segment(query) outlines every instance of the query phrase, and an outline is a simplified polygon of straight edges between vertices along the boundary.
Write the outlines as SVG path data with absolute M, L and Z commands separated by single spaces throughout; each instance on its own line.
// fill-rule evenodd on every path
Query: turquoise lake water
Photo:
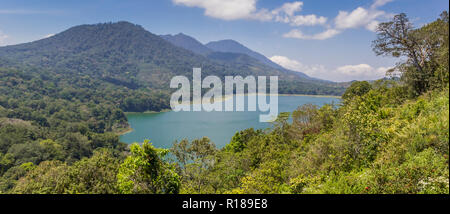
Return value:
M 265 113 L 248 111 L 238 112 L 178 112 L 168 111 L 170 112 L 152 113 L 133 113 L 127 114 L 128 121 L 133 131 L 121 136 L 120 141 L 127 143 L 142 142 L 146 139 L 149 139 L 155 147 L 164 148 L 170 148 L 175 140 L 187 139 L 192 140 L 197 138 L 208 137 L 215 143 L 218 148 L 225 146 L 236 132 L 249 128 L 262 129 L 271 127 L 271 123 L 263 123 L 259 122 L 259 115 Z M 340 99 L 331 97 L 303 96 L 278 96 L 278 103 L 279 112 L 292 112 L 300 106 L 309 103 L 321 106 L 325 104 L 338 103 Z

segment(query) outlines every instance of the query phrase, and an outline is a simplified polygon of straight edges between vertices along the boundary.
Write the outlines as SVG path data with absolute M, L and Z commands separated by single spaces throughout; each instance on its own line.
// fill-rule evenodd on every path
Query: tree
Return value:
M 225 146 L 225 149 L 230 150 L 236 153 L 239 152 L 240 152 L 246 148 L 246 144 L 247 144 L 249 140 L 255 136 L 259 135 L 263 132 L 260 130 L 256 130 L 256 131 L 252 128 L 250 128 L 245 130 L 237 132 L 232 138 L 230 142 L 230 143 Z
M 66 191 L 70 193 L 74 193 L 93 194 L 112 194 L 117 193 L 117 180 L 116 176 L 119 168 L 119 159 L 115 158 L 112 153 L 110 149 L 100 149 L 95 151 L 94 150 L 94 155 L 90 158 L 84 158 L 73 165 L 69 169 L 67 174 L 71 182 L 69 186 Z
M 179 142 L 180 143 L 175 142 L 171 150 L 179 162 L 178 161 L 178 165 L 183 181 L 183 189 L 187 189 L 191 192 L 200 193 L 204 193 L 205 186 L 209 183 L 206 174 L 206 172 L 212 168 L 214 163 L 214 158 L 217 151 L 215 144 L 208 139 L 210 138 L 204 137 L 201 139 L 196 139 L 190 142 L 186 139 Z
M 330 105 L 326 105 L 319 109 L 318 106 L 310 104 L 306 104 L 299 107 L 292 113 L 292 124 L 290 132 L 292 136 L 298 139 L 303 139 L 309 135 L 313 135 L 318 133 L 326 128 L 331 128 L 334 119 L 333 114 L 333 110 Z
M 438 70 L 442 60 L 447 56 L 446 60 L 448 61 L 448 14 L 446 11 L 441 14 L 441 18 L 436 21 L 418 29 L 414 29 L 412 24 L 404 13 L 394 16 L 393 20 L 389 22 L 379 24 L 377 31 L 377 38 L 372 44 L 374 52 L 378 55 L 383 55 L 397 57 L 406 57 L 406 61 L 397 65 L 397 69 L 401 74 L 403 79 L 412 89 L 415 95 L 419 95 L 431 88 L 433 79 L 437 76 L 443 86 L 448 82 L 448 69 L 448 62 L 447 65 L 447 70 L 443 69 Z
M 28 172 L 26 176 L 20 179 L 15 187 L 13 188 L 12 193 L 31 194 L 60 194 L 65 193 L 65 191 L 70 184 L 71 183 L 66 175 L 68 168 L 66 164 L 59 161 L 43 161 L 36 167 Z
M 119 166 L 119 160 L 113 156 L 110 150 L 106 149 L 100 149 L 95 151 L 91 158 L 84 158 L 70 166 L 59 161 L 46 161 L 42 162 L 37 166 L 30 162 L 22 164 L 20 167 L 21 171 L 13 172 L 12 173 L 18 174 L 22 177 L 12 191 L 14 193 L 50 194 L 61 194 L 65 193 L 76 194 L 110 194 L 117 193 L 116 184 L 116 176 Z M 52 143 L 50 140 L 44 143 Z M 22 175 L 25 171 L 27 175 Z
M 163 193 L 168 194 L 174 193 L 175 194 L 179 192 L 180 184 L 180 180 L 178 175 L 175 171 L 174 165 L 166 163 L 163 159 L 169 151 L 165 149 L 156 149 L 147 139 L 141 146 L 134 144 L 130 147 L 131 153 L 121 165 L 117 176 L 118 180 L 118 189 L 120 193 L 129 194 L 159 194 Z
M 429 81 L 430 88 L 440 88 L 444 87 L 448 84 L 449 78 L 449 67 L 448 63 L 449 55 L 449 21 L 448 12 L 444 11 L 437 20 L 422 27 L 416 30 L 415 33 L 420 38 L 420 42 L 421 46 L 425 48 L 425 52 L 427 57 L 426 68 L 431 71 Z
M 356 81 L 351 84 L 351 85 L 345 92 L 342 97 L 342 100 L 343 98 L 344 102 L 348 102 L 356 96 L 362 96 L 368 92 L 372 89 L 372 86 L 366 81 Z

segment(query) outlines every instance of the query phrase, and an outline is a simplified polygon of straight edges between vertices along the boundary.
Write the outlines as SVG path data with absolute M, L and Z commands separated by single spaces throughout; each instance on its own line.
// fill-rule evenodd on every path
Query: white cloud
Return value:
M 274 17 L 270 10 L 264 9 L 262 9 L 258 11 L 253 13 L 246 18 L 249 19 L 263 21 L 271 21 Z
M 348 81 L 353 80 L 372 80 L 379 79 L 385 77 L 386 71 L 392 68 L 384 67 L 375 68 L 367 64 L 360 64 L 358 65 L 347 65 L 339 67 L 335 70 L 335 73 L 340 75 L 345 79 Z
M 220 0 L 173 0 L 174 4 L 183 5 L 190 7 L 194 7 L 203 8 L 205 11 L 205 15 L 215 18 L 227 20 L 245 19 L 250 17 L 256 10 L 256 0 L 230 0 L 226 1 Z
M 311 35 L 307 35 L 303 34 L 300 30 L 296 29 L 294 29 L 289 32 L 283 35 L 283 37 L 288 38 L 292 38 L 310 40 L 323 40 L 331 38 L 340 33 L 341 32 L 335 29 L 329 29 L 323 32 Z
M 294 71 L 301 72 L 313 77 L 317 77 L 324 76 L 327 72 L 325 66 L 321 65 L 305 65 L 300 62 L 296 60 L 290 59 L 288 57 L 282 56 L 276 56 L 278 55 L 268 58 L 272 61 L 287 69 Z
M 8 35 L 4 34 L 0 31 L 0 45 L 6 45 L 6 42 L 5 42 L 8 37 Z
M 335 69 L 328 69 L 322 65 L 306 65 L 296 60 L 290 59 L 284 56 L 273 56 L 269 59 L 285 68 L 295 71 L 302 72 L 312 77 L 333 81 L 339 82 L 343 82 L 355 80 L 374 80 L 379 79 L 384 77 L 387 70 L 392 69 L 389 67 L 381 67 L 375 68 L 367 64 L 349 65 L 341 66 Z
M 372 10 L 373 9 L 383 6 L 388 3 L 394 1 L 392 0 L 375 0 L 373 4 L 371 6 Z
M 271 21 L 283 23 L 298 27 L 301 26 L 315 26 L 322 25 L 326 29 L 322 32 L 311 35 L 304 35 L 300 29 L 294 29 L 289 32 L 284 34 L 283 37 L 288 38 L 293 38 L 311 40 L 323 40 L 331 38 L 337 35 L 346 29 L 357 28 L 364 28 L 371 31 L 375 31 L 382 18 L 386 18 L 392 16 L 386 12 L 376 9 L 394 0 L 375 0 L 369 8 L 358 7 L 352 11 L 339 11 L 338 15 L 334 18 L 334 22 L 328 23 L 328 18 L 323 16 L 319 16 L 315 14 L 297 14 L 302 11 L 304 4 L 302 1 L 297 1 L 285 3 L 279 7 L 272 10 L 264 8 L 258 9 L 256 6 L 257 0 L 172 0 L 175 4 L 190 7 L 194 7 L 203 8 L 206 16 L 226 20 L 236 20 L 241 19 L 265 21 Z
M 226 20 L 231 20 L 246 19 L 264 21 L 273 21 L 277 22 L 288 23 L 294 26 L 306 26 L 321 25 L 326 24 L 327 18 L 322 16 L 318 16 L 314 14 L 306 15 L 294 15 L 302 10 L 303 2 L 299 1 L 285 3 L 281 6 L 273 10 L 269 10 L 265 8 L 257 9 L 256 6 L 257 0 L 230 0 L 226 1 L 222 0 L 172 0 L 175 4 L 190 7 L 194 7 L 203 8 L 205 11 L 205 15 L 215 18 Z
M 291 25 L 297 26 L 301 26 L 303 25 L 308 26 L 319 25 L 323 25 L 327 22 L 327 18 L 322 16 L 319 17 L 313 14 L 312 15 L 308 15 L 304 16 L 301 15 L 297 16 L 293 16 L 291 19 Z
M 346 11 L 339 11 L 339 13 L 335 20 L 336 27 L 341 29 L 352 28 L 360 26 L 360 25 L 367 20 L 362 19 L 365 18 L 368 14 L 367 10 L 361 7 L 359 7 L 350 13 Z
M 297 29 L 294 29 L 289 32 L 284 34 L 283 37 L 288 38 L 294 38 L 301 39 L 305 39 L 306 35 L 304 35 L 301 31 Z
M 306 15 L 296 15 L 294 14 L 301 11 L 303 6 L 303 2 L 297 1 L 296 2 L 286 3 L 284 4 L 280 7 L 273 10 L 272 9 L 272 13 L 274 16 L 275 21 L 279 22 L 288 23 L 292 25 L 293 26 L 307 26 L 322 25 L 326 23 L 327 19 L 327 18 L 322 16 L 318 16 L 314 14 Z
M 382 11 L 376 9 L 394 0 L 375 0 L 370 8 L 358 7 L 352 11 L 340 11 L 334 20 L 334 26 L 327 26 L 328 29 L 322 32 L 311 35 L 305 35 L 300 29 L 294 29 L 289 32 L 284 34 L 283 37 L 288 38 L 293 38 L 307 40 L 323 40 L 331 38 L 337 35 L 346 29 L 357 28 L 364 28 L 370 31 L 376 31 L 381 19 L 384 19 L 393 16 Z M 318 17 L 314 15 L 309 15 L 307 16 L 295 16 L 278 18 L 283 22 L 288 23 L 294 26 L 324 25 L 328 22 L 326 17 Z
M 47 35 L 46 35 L 43 37 L 44 39 L 47 38 L 54 36 L 56 34 L 49 34 Z
M 340 11 L 334 20 L 334 27 L 330 27 L 326 30 L 324 32 L 311 35 L 307 35 L 303 34 L 299 29 L 295 29 L 283 35 L 286 38 L 293 38 L 309 40 L 313 39 L 316 40 L 322 40 L 331 38 L 337 35 L 343 31 L 347 29 L 356 28 L 364 28 L 370 31 L 376 31 L 381 19 L 384 19 L 392 16 L 393 15 L 382 11 L 376 9 L 394 0 L 375 0 L 371 7 L 367 9 L 362 7 L 359 7 L 350 12 L 346 11 Z M 309 25 L 305 23 L 313 23 L 323 25 L 325 25 L 327 21 L 327 17 L 319 17 L 319 18 L 310 16 L 308 20 L 303 17 L 298 19 L 299 23 L 303 23 L 300 25 Z M 295 25 L 295 22 L 291 20 L 291 25 Z
M 373 69 L 370 65 L 366 64 L 361 64 L 357 65 L 347 65 L 339 67 L 336 70 L 341 73 L 343 74 L 350 75 L 357 75 L 365 73 L 369 71 L 373 71 Z
M 293 16 L 295 14 L 293 13 L 299 12 L 302 10 L 303 2 L 302 2 L 296 1 L 298 2 L 292 2 L 283 4 L 282 6 L 272 11 L 274 14 L 278 14 L 283 12 L 289 16 Z
M 275 55 L 269 58 L 270 60 L 278 64 L 287 69 L 294 70 L 292 71 L 297 71 L 301 72 L 303 67 L 304 67 L 303 64 L 298 61 L 287 58 L 289 57 Z
M 336 28 L 341 29 L 343 29 L 365 27 L 368 29 L 373 29 L 374 24 L 377 18 L 378 18 L 387 14 L 384 11 L 372 10 L 364 9 L 361 6 L 351 12 L 343 11 L 339 11 L 338 15 L 335 19 L 335 24 Z
M 366 29 L 374 32 L 376 31 L 380 22 L 375 20 L 373 21 L 372 21 L 368 24 L 366 25 Z

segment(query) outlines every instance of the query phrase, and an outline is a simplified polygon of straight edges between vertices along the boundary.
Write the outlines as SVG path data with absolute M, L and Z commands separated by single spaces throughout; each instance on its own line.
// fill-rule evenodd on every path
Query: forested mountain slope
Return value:
M 336 84 L 317 84 L 298 77 L 295 72 L 287 72 L 275 69 L 262 63 L 252 63 L 248 61 L 241 61 L 237 63 L 228 63 L 209 59 L 203 56 L 173 45 L 160 37 L 149 32 L 139 26 L 125 22 L 77 26 L 48 38 L 29 43 L 10 46 L 0 48 L 0 57 L 8 60 L 42 68 L 58 73 L 70 74 L 74 76 L 81 76 L 86 75 L 93 78 L 134 89 L 140 88 L 169 90 L 169 82 L 172 77 L 178 75 L 184 75 L 192 78 L 192 68 L 201 67 L 204 75 L 215 75 L 221 77 L 228 75 L 234 76 L 239 75 L 244 76 L 275 75 L 279 76 L 280 81 L 294 82 L 299 84 L 279 84 L 281 93 L 301 93 L 330 94 L 337 95 L 342 94 L 344 88 Z

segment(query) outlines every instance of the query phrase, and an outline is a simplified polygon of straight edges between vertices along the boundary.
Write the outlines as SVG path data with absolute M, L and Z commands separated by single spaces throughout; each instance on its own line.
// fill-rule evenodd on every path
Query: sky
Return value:
M 399 59 L 377 56 L 372 52 L 371 43 L 376 37 L 375 29 L 378 23 L 387 21 L 397 13 L 406 13 L 412 23 L 418 27 L 435 20 L 441 12 L 449 8 L 448 0 L 307 0 L 300 1 L 262 0 L 110 0 L 79 0 L 75 1 L 45 0 L 0 0 L 0 46 L 10 45 L 34 41 L 56 34 L 76 25 L 123 21 L 128 21 L 142 26 L 147 30 L 157 35 L 183 33 L 191 36 L 203 43 L 225 39 L 232 39 L 264 55 L 273 61 L 289 69 L 305 73 L 310 76 L 333 81 L 370 80 L 382 78 L 386 70 L 393 67 Z

